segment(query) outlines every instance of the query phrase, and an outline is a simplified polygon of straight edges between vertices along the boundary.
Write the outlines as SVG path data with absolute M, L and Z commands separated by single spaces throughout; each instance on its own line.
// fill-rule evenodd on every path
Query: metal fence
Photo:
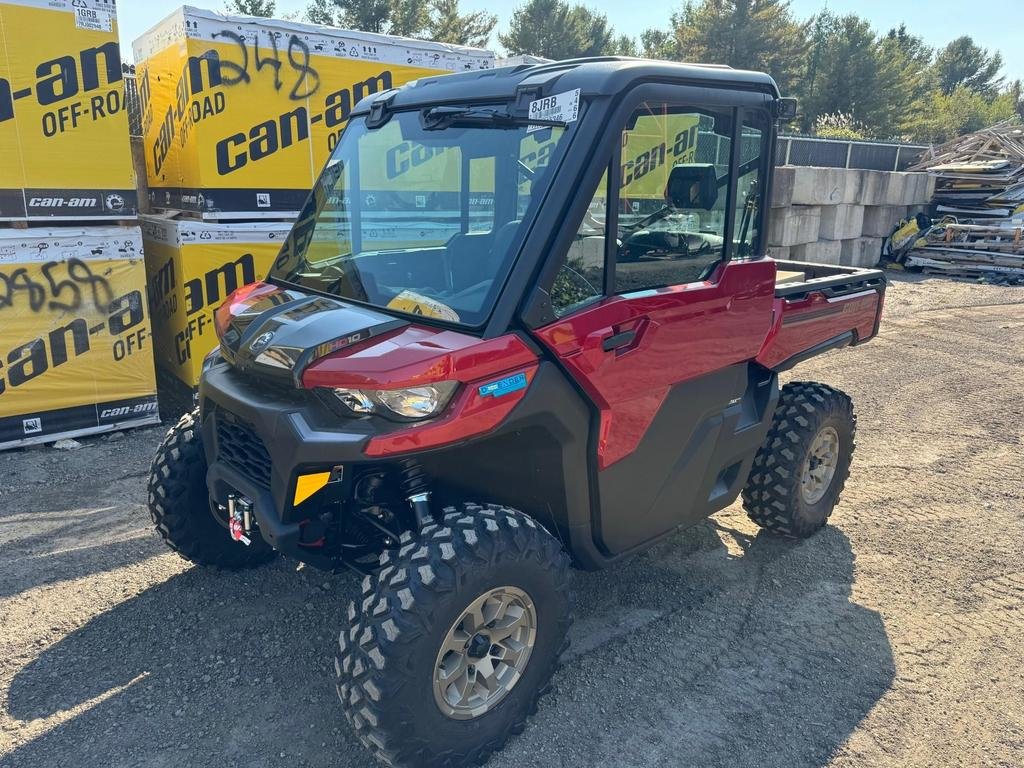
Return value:
M 915 163 L 928 146 L 882 142 L 826 139 L 802 136 L 779 136 L 776 156 L 778 165 L 792 165 L 864 169 L 886 171 L 897 171 L 904 170 Z

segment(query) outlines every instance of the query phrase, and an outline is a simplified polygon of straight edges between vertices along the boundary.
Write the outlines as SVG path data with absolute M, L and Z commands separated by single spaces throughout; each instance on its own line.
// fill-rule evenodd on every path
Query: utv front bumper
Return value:
M 367 420 L 339 417 L 316 394 L 269 384 L 235 372 L 227 363 L 219 362 L 206 371 L 200 385 L 201 434 L 208 464 L 207 483 L 212 500 L 225 505 L 231 493 L 249 498 L 260 533 L 269 545 L 289 556 L 320 566 L 328 565 L 326 556 L 302 541 L 302 526 L 321 500 L 316 497 L 296 505 L 295 487 L 299 476 L 348 468 L 367 460 L 362 450 L 371 436 L 380 432 Z M 341 479 L 348 473 L 343 470 L 334 472 Z

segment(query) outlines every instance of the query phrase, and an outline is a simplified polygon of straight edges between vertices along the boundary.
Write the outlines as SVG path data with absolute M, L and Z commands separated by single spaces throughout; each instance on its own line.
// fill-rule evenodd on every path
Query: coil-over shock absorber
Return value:
M 415 459 L 403 459 L 396 464 L 399 474 L 399 484 L 402 492 L 408 501 L 412 510 L 418 533 L 432 518 L 429 503 L 430 492 L 429 487 L 429 479 L 419 462 Z

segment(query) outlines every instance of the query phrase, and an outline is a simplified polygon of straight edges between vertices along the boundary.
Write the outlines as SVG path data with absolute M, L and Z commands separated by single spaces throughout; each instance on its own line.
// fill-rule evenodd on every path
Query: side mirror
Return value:
M 777 119 L 784 122 L 792 121 L 797 117 L 798 107 L 798 102 L 796 98 L 788 97 L 782 97 L 774 102 L 774 112 Z
M 693 209 L 712 210 L 718 198 L 718 182 L 714 164 L 681 164 L 672 168 L 666 190 L 667 201 L 673 207 L 679 209 Z

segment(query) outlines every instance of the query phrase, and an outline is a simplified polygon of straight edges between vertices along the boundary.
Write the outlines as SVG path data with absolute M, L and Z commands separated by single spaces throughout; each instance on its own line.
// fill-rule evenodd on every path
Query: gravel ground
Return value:
M 830 527 L 806 542 L 790 543 L 759 533 L 736 506 L 607 572 L 575 575 L 578 603 L 572 650 L 532 725 L 489 763 L 494 768 L 529 765 L 588 766 L 1024 766 L 1024 529 L 1021 475 L 1024 435 L 1024 290 L 897 275 L 889 293 L 881 338 L 862 348 L 831 353 L 800 368 L 797 375 L 839 386 L 853 396 L 860 418 L 852 477 Z M 254 572 L 230 576 L 194 568 L 163 549 L 144 514 L 145 475 L 162 430 L 146 429 L 113 439 L 93 438 L 75 452 L 39 448 L 0 455 L 0 766 L 11 766 L 367 766 L 370 761 L 342 721 L 329 673 L 334 637 L 357 585 L 354 576 L 322 574 L 283 560 Z

